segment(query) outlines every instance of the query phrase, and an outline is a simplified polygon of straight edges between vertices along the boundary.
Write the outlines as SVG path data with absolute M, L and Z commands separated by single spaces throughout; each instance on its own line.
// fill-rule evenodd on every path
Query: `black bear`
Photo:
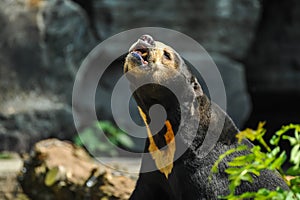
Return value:
M 207 180 L 212 166 L 221 154 L 239 145 L 235 136 L 239 131 L 229 116 L 206 96 L 196 78 L 191 73 L 184 61 L 177 52 L 170 47 L 160 42 L 156 41 L 149 35 L 142 35 L 130 49 L 125 61 L 124 70 L 129 81 L 142 118 L 146 125 L 148 136 L 145 147 L 145 152 L 142 162 L 141 171 L 134 191 L 130 198 L 132 200 L 185 200 L 216 199 L 221 195 L 229 194 L 228 184 L 229 186 L 228 175 L 223 171 L 227 168 L 227 163 L 234 155 L 224 159 L 219 166 L 219 173 L 213 175 L 211 181 Z M 288 191 L 288 187 L 280 175 L 265 169 L 259 177 L 253 175 L 254 183 L 244 182 L 236 190 L 237 195 L 249 191 L 256 191 L 260 188 L 275 190 L 278 186 Z M 166 112 L 166 119 L 162 129 L 154 133 L 149 125 L 151 122 L 150 107 L 158 103 L 163 106 Z M 218 138 L 212 149 L 203 156 L 201 148 L 207 134 L 217 134 Z M 247 140 L 242 141 L 251 148 L 252 144 Z M 248 153 L 246 152 L 238 152 L 234 156 Z M 183 152 L 180 156 L 178 152 Z M 177 94 L 173 93 L 175 89 Z

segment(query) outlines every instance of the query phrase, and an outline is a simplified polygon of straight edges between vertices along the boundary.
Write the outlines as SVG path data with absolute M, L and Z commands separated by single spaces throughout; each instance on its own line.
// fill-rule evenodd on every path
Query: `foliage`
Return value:
M 115 127 L 111 122 L 107 121 L 97 121 L 91 126 L 85 129 L 74 138 L 75 145 L 76 144 L 80 146 L 85 146 L 89 151 L 94 152 L 106 153 L 113 156 L 118 154 L 114 147 L 115 145 L 120 146 L 122 146 L 126 148 L 132 148 L 134 144 L 130 137 L 124 132 L 118 128 Z M 104 132 L 106 134 L 101 134 Z
M 249 198 L 256 199 L 272 199 L 281 200 L 285 199 L 292 200 L 300 199 L 300 144 L 300 139 L 299 135 L 300 129 L 300 125 L 291 124 L 287 126 L 284 126 L 274 134 L 270 141 L 269 146 L 265 141 L 263 137 L 267 131 L 264 127 L 265 123 L 260 121 L 257 130 L 247 129 L 237 134 L 239 144 L 244 138 L 246 138 L 252 141 L 257 141 L 266 149 L 266 153 L 262 151 L 260 146 L 254 146 L 251 148 L 245 145 L 238 146 L 237 148 L 231 149 L 220 156 L 211 169 L 211 173 L 217 173 L 219 164 L 225 157 L 238 151 L 249 151 L 250 153 L 246 155 L 238 156 L 233 159 L 228 163 L 228 167 L 225 171 L 228 175 L 230 184 L 229 187 L 230 195 L 219 197 L 223 199 L 234 200 Z M 290 191 L 285 191 L 278 187 L 274 192 L 264 188 L 259 189 L 257 192 L 247 192 L 240 195 L 235 195 L 235 189 L 244 181 L 253 182 L 253 175 L 259 176 L 261 171 L 265 169 L 273 171 L 278 171 L 286 181 L 290 188 Z M 283 171 L 282 166 L 287 160 L 287 153 L 281 150 L 278 145 L 281 140 L 288 140 L 292 148 L 290 153 L 290 157 L 289 161 L 292 166 L 285 172 Z M 286 134 L 290 131 L 294 131 L 294 137 L 288 135 Z M 291 178 L 287 176 L 296 176 Z
M 3 159 L 1 160 L 7 159 L 11 159 L 12 157 L 12 155 L 10 153 L 6 152 L 0 152 L 0 160 Z

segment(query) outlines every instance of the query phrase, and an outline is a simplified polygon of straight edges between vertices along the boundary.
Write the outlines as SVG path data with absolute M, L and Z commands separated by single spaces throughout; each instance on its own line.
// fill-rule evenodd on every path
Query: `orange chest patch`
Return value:
M 149 139 L 150 144 L 148 148 L 149 151 L 152 157 L 155 162 L 156 166 L 162 174 L 163 173 L 168 179 L 168 176 L 171 172 L 173 167 L 174 156 L 176 148 L 175 140 L 175 136 L 172 127 L 171 123 L 167 120 L 166 119 L 165 125 L 167 129 L 166 133 L 164 135 L 165 143 L 166 141 L 167 146 L 164 150 L 160 150 L 156 144 L 154 140 L 149 126 L 147 122 L 145 113 L 144 113 L 140 107 L 138 107 L 139 112 L 145 124 L 147 130 L 147 134 Z

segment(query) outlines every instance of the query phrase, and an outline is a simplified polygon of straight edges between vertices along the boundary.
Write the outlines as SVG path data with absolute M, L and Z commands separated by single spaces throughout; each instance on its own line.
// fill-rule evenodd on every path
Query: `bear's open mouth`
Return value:
M 150 53 L 150 48 L 154 48 L 155 46 L 155 42 L 151 36 L 149 35 L 142 35 L 135 44 L 131 47 L 130 47 L 129 51 L 133 57 L 143 65 L 143 66 L 148 65 L 149 61 Z
M 136 58 L 142 62 L 142 64 L 146 65 L 147 63 L 148 65 L 148 60 L 149 52 L 148 48 L 142 48 L 138 49 L 133 49 L 130 53 Z

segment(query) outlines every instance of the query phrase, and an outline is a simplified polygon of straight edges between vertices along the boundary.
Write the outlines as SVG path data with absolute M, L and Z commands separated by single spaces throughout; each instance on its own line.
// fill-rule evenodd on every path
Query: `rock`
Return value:
M 43 53 L 45 65 L 43 66 L 55 73 L 53 75 L 57 78 L 67 78 L 71 83 L 82 61 L 87 55 L 92 48 L 96 45 L 96 41 L 90 32 L 88 19 L 85 13 L 79 5 L 68 0 L 49 0 L 51 1 L 46 1 L 39 11 L 37 16 L 38 22 L 38 26 L 43 46 Z
M 263 1 L 263 10 L 261 19 L 255 39 L 245 61 L 251 92 L 255 93 L 266 94 L 266 93 L 273 94 L 281 95 L 283 96 L 289 94 L 293 96 L 300 93 L 300 44 L 300 14 L 300 2 L 296 0 L 277 1 Z M 290 107 L 297 107 L 297 102 L 295 105 Z M 292 113 L 297 111 L 292 109 Z M 272 101 L 276 100 L 274 96 Z
M 220 65 L 227 65 L 223 67 L 238 76 L 234 80 L 229 78 L 230 73 L 220 69 L 222 76 L 224 76 L 224 82 L 229 98 L 227 98 L 228 104 L 228 111 L 238 125 L 242 127 L 248 116 L 251 109 L 243 67 L 239 60 L 245 57 L 247 51 L 254 37 L 256 26 L 260 16 L 260 5 L 258 1 L 245 0 L 237 2 L 225 0 L 190 1 L 178 2 L 173 0 L 168 2 L 156 1 L 147 2 L 135 1 L 129 4 L 121 1 L 101 1 L 95 2 L 96 8 L 102 10 L 106 9 L 111 11 L 110 32 L 103 35 L 109 36 L 131 28 L 140 27 L 147 27 L 151 26 L 168 28 L 177 30 L 188 35 L 200 43 L 209 53 L 218 54 Z M 100 102 L 109 102 L 110 95 L 113 88 L 112 77 L 120 76 L 122 72 L 119 69 L 123 62 L 121 62 L 111 67 L 115 67 L 107 72 L 107 76 L 103 76 L 103 82 L 109 83 L 105 89 L 98 92 L 102 101 L 97 101 L 99 110 L 104 119 L 111 119 L 110 105 Z M 132 113 L 132 118 L 137 122 L 139 117 L 138 113 Z M 129 106 L 134 109 L 134 103 Z M 131 10 L 136 10 L 128 15 Z
M 279 129 L 283 125 L 293 123 L 299 123 L 299 117 L 300 109 L 299 105 L 300 99 L 300 21 L 300 2 L 296 0 L 290 0 L 284 1 L 276 0 L 272 1 L 262 1 L 262 14 L 254 40 L 249 52 L 244 61 L 246 68 L 249 90 L 253 100 L 253 112 L 247 123 L 247 127 L 256 127 L 258 121 L 267 121 L 266 127 L 268 131 L 266 137 L 271 138 L 273 133 Z M 282 145 L 283 149 L 289 150 L 288 145 Z
M 6 101 L 0 105 L 0 108 L 2 112 L 0 119 L 0 135 L 1 139 L 4 143 L 1 145 L 0 150 L 13 150 L 17 152 L 28 152 L 34 143 L 40 140 L 51 137 L 56 137 L 62 139 L 69 139 L 74 137 L 75 129 L 73 123 L 72 114 L 70 106 L 45 96 L 31 92 L 31 93 L 22 95 L 21 94 L 13 99 Z
M 31 155 L 25 162 L 24 167 L 19 177 L 20 183 L 24 191 L 32 200 L 47 199 L 51 200 L 78 199 L 94 200 L 95 199 L 118 199 L 123 200 L 128 199 L 133 190 L 136 182 L 130 178 L 119 173 L 115 173 L 103 165 L 97 163 L 81 148 L 70 143 L 61 141 L 56 139 L 48 139 L 35 144 L 33 153 Z
M 28 146 L 30 143 L 30 138 L 27 136 L 17 131 L 11 132 L 7 132 L 1 125 L 0 128 L 0 136 L 1 144 L 0 151 L 8 151 L 6 150 L 17 152 L 24 152 L 28 151 Z M 4 130 L 6 131 L 3 131 Z
M 167 1 L 140 1 L 136 0 L 129 3 L 115 0 L 113 1 L 103 1 L 95 2 L 98 8 L 106 8 L 111 10 L 112 19 L 111 26 L 111 31 L 110 35 L 132 28 L 139 27 L 151 27 L 149 26 L 169 28 L 180 31 L 192 37 L 202 45 L 209 51 L 221 53 L 235 59 L 240 59 L 244 57 L 247 50 L 253 39 L 254 33 L 260 14 L 260 5 L 258 0 L 245 0 L 236 2 L 231 0 L 208 0 L 200 1 L 192 0 L 179 2 L 175 0 Z
M 24 1 L 11 1 L 5 0 L 0 2 L 0 18 L 2 29 L 0 36 L 0 51 L 2 57 L 0 65 L 0 71 L 5 73 L 0 76 L 5 76 L 8 78 L 12 78 L 9 83 L 10 84 L 4 94 L 1 92 L 4 97 L 16 96 L 16 93 L 22 90 L 35 88 L 38 81 L 37 74 L 41 75 L 44 73 L 37 69 L 42 63 L 40 54 L 39 39 L 39 35 L 35 20 L 35 12 L 28 10 Z M 19 90 L 15 89 L 19 88 Z
M 245 0 L 237 2 L 226 0 L 187 1 L 183 2 L 171 1 L 166 2 L 158 1 L 134 1 L 130 3 L 121 1 L 95 1 L 94 14 L 90 13 L 90 1 L 74 0 L 20 0 L 16 1 L 2 0 L 0 4 L 0 24 L 2 28 L 0 35 L 0 113 L 6 117 L 1 121 L 1 138 L 9 143 L 3 145 L 3 149 L 10 148 L 22 150 L 28 150 L 32 142 L 52 136 L 67 139 L 72 139 L 75 129 L 72 123 L 71 106 L 74 77 L 82 61 L 88 53 L 98 42 L 95 38 L 95 34 L 91 30 L 90 23 L 93 16 L 93 29 L 97 28 L 103 39 L 121 31 L 140 26 L 159 26 L 177 30 L 187 34 L 195 39 L 209 51 L 221 54 L 231 60 L 239 60 L 244 57 L 246 51 L 252 39 L 255 26 L 259 16 L 260 7 L 257 1 Z M 96 103 L 96 109 L 104 119 L 112 119 L 109 102 L 110 95 L 113 87 L 112 83 L 121 73 L 122 60 L 116 69 L 112 69 L 102 81 L 107 83 L 105 89 L 97 91 L 97 97 L 104 100 Z M 235 106 L 233 113 L 239 113 L 246 105 L 246 100 L 240 100 L 243 104 Z M 245 116 L 242 112 L 234 119 L 244 120 Z M 137 112 L 131 114 L 137 122 L 139 117 Z M 13 148 L 9 141 L 17 142 L 17 146 Z M 24 110 L 18 105 L 23 105 L 24 100 Z M 85 109 L 81 112 L 91 112 Z M 134 103 L 129 106 L 134 108 Z
M 0 169 L 0 177 L 1 177 L 5 174 L 11 174 L 19 172 L 21 169 L 23 164 L 22 160 L 18 154 L 13 152 L 0 152 L 0 164 L 1 162 Z
M 0 23 L 3 28 L 0 35 L 0 52 L 5 62 L 0 64 L 0 71 L 4 70 L 7 76 L 14 74 L 15 79 L 11 83 L 19 86 L 21 90 L 33 91 L 38 90 L 49 94 L 53 94 L 65 102 L 66 100 L 70 105 L 74 75 L 87 54 L 97 43 L 90 32 L 89 23 L 84 10 L 80 6 L 73 2 L 68 0 L 51 0 L 47 1 L 41 0 L 29 0 L 11 1 L 5 0 L 0 2 Z
M 185 32 L 199 42 L 209 52 L 217 52 L 238 60 L 244 57 L 251 43 L 254 36 L 254 32 L 260 15 L 260 6 L 258 1 L 245 0 L 237 2 L 228 0 L 208 0 L 206 1 L 182 2 L 181 8 L 180 10 L 187 25 L 182 31 Z
M 248 118 L 250 114 L 251 110 L 251 101 L 249 93 L 247 91 L 247 86 L 245 74 L 244 65 L 240 63 L 222 55 L 215 53 L 211 55 L 219 70 L 223 80 L 225 88 L 227 100 L 227 111 L 229 115 L 233 120 L 239 128 L 242 128 L 244 123 Z M 210 91 L 218 94 L 218 87 L 217 89 Z
M 19 152 L 28 151 L 34 143 L 39 140 L 51 137 L 56 137 L 71 140 L 76 132 L 71 111 L 71 98 L 74 76 L 80 64 L 86 55 L 92 48 L 96 44 L 96 40 L 91 35 L 86 15 L 84 11 L 77 4 L 67 0 L 24 0 L 16 1 L 4 0 L 0 2 L 0 24 L 2 28 L 0 35 L 0 90 L 1 94 L 0 101 L 0 135 L 1 139 L 4 143 L 0 148 L 2 150 L 13 150 Z
M 197 57 L 197 61 L 201 63 L 196 72 L 191 68 L 193 73 L 195 74 L 199 82 L 203 89 L 204 93 L 208 95 L 211 99 L 225 110 L 233 120 L 238 127 L 241 128 L 250 115 L 251 107 L 251 102 L 249 93 L 247 91 L 247 86 L 244 67 L 242 63 L 238 62 L 223 55 L 215 52 L 210 53 L 211 57 L 204 55 L 195 55 L 195 52 L 188 51 L 184 52 L 185 58 L 192 58 Z M 213 66 L 205 63 L 211 63 L 210 59 L 212 59 L 216 65 L 219 75 L 211 69 Z
M 29 200 L 22 192 L 22 190 L 17 181 L 17 175 L 21 169 L 23 165 L 23 164 L 22 160 L 18 154 L 10 152 L 0 152 L 0 199 L 9 200 Z

